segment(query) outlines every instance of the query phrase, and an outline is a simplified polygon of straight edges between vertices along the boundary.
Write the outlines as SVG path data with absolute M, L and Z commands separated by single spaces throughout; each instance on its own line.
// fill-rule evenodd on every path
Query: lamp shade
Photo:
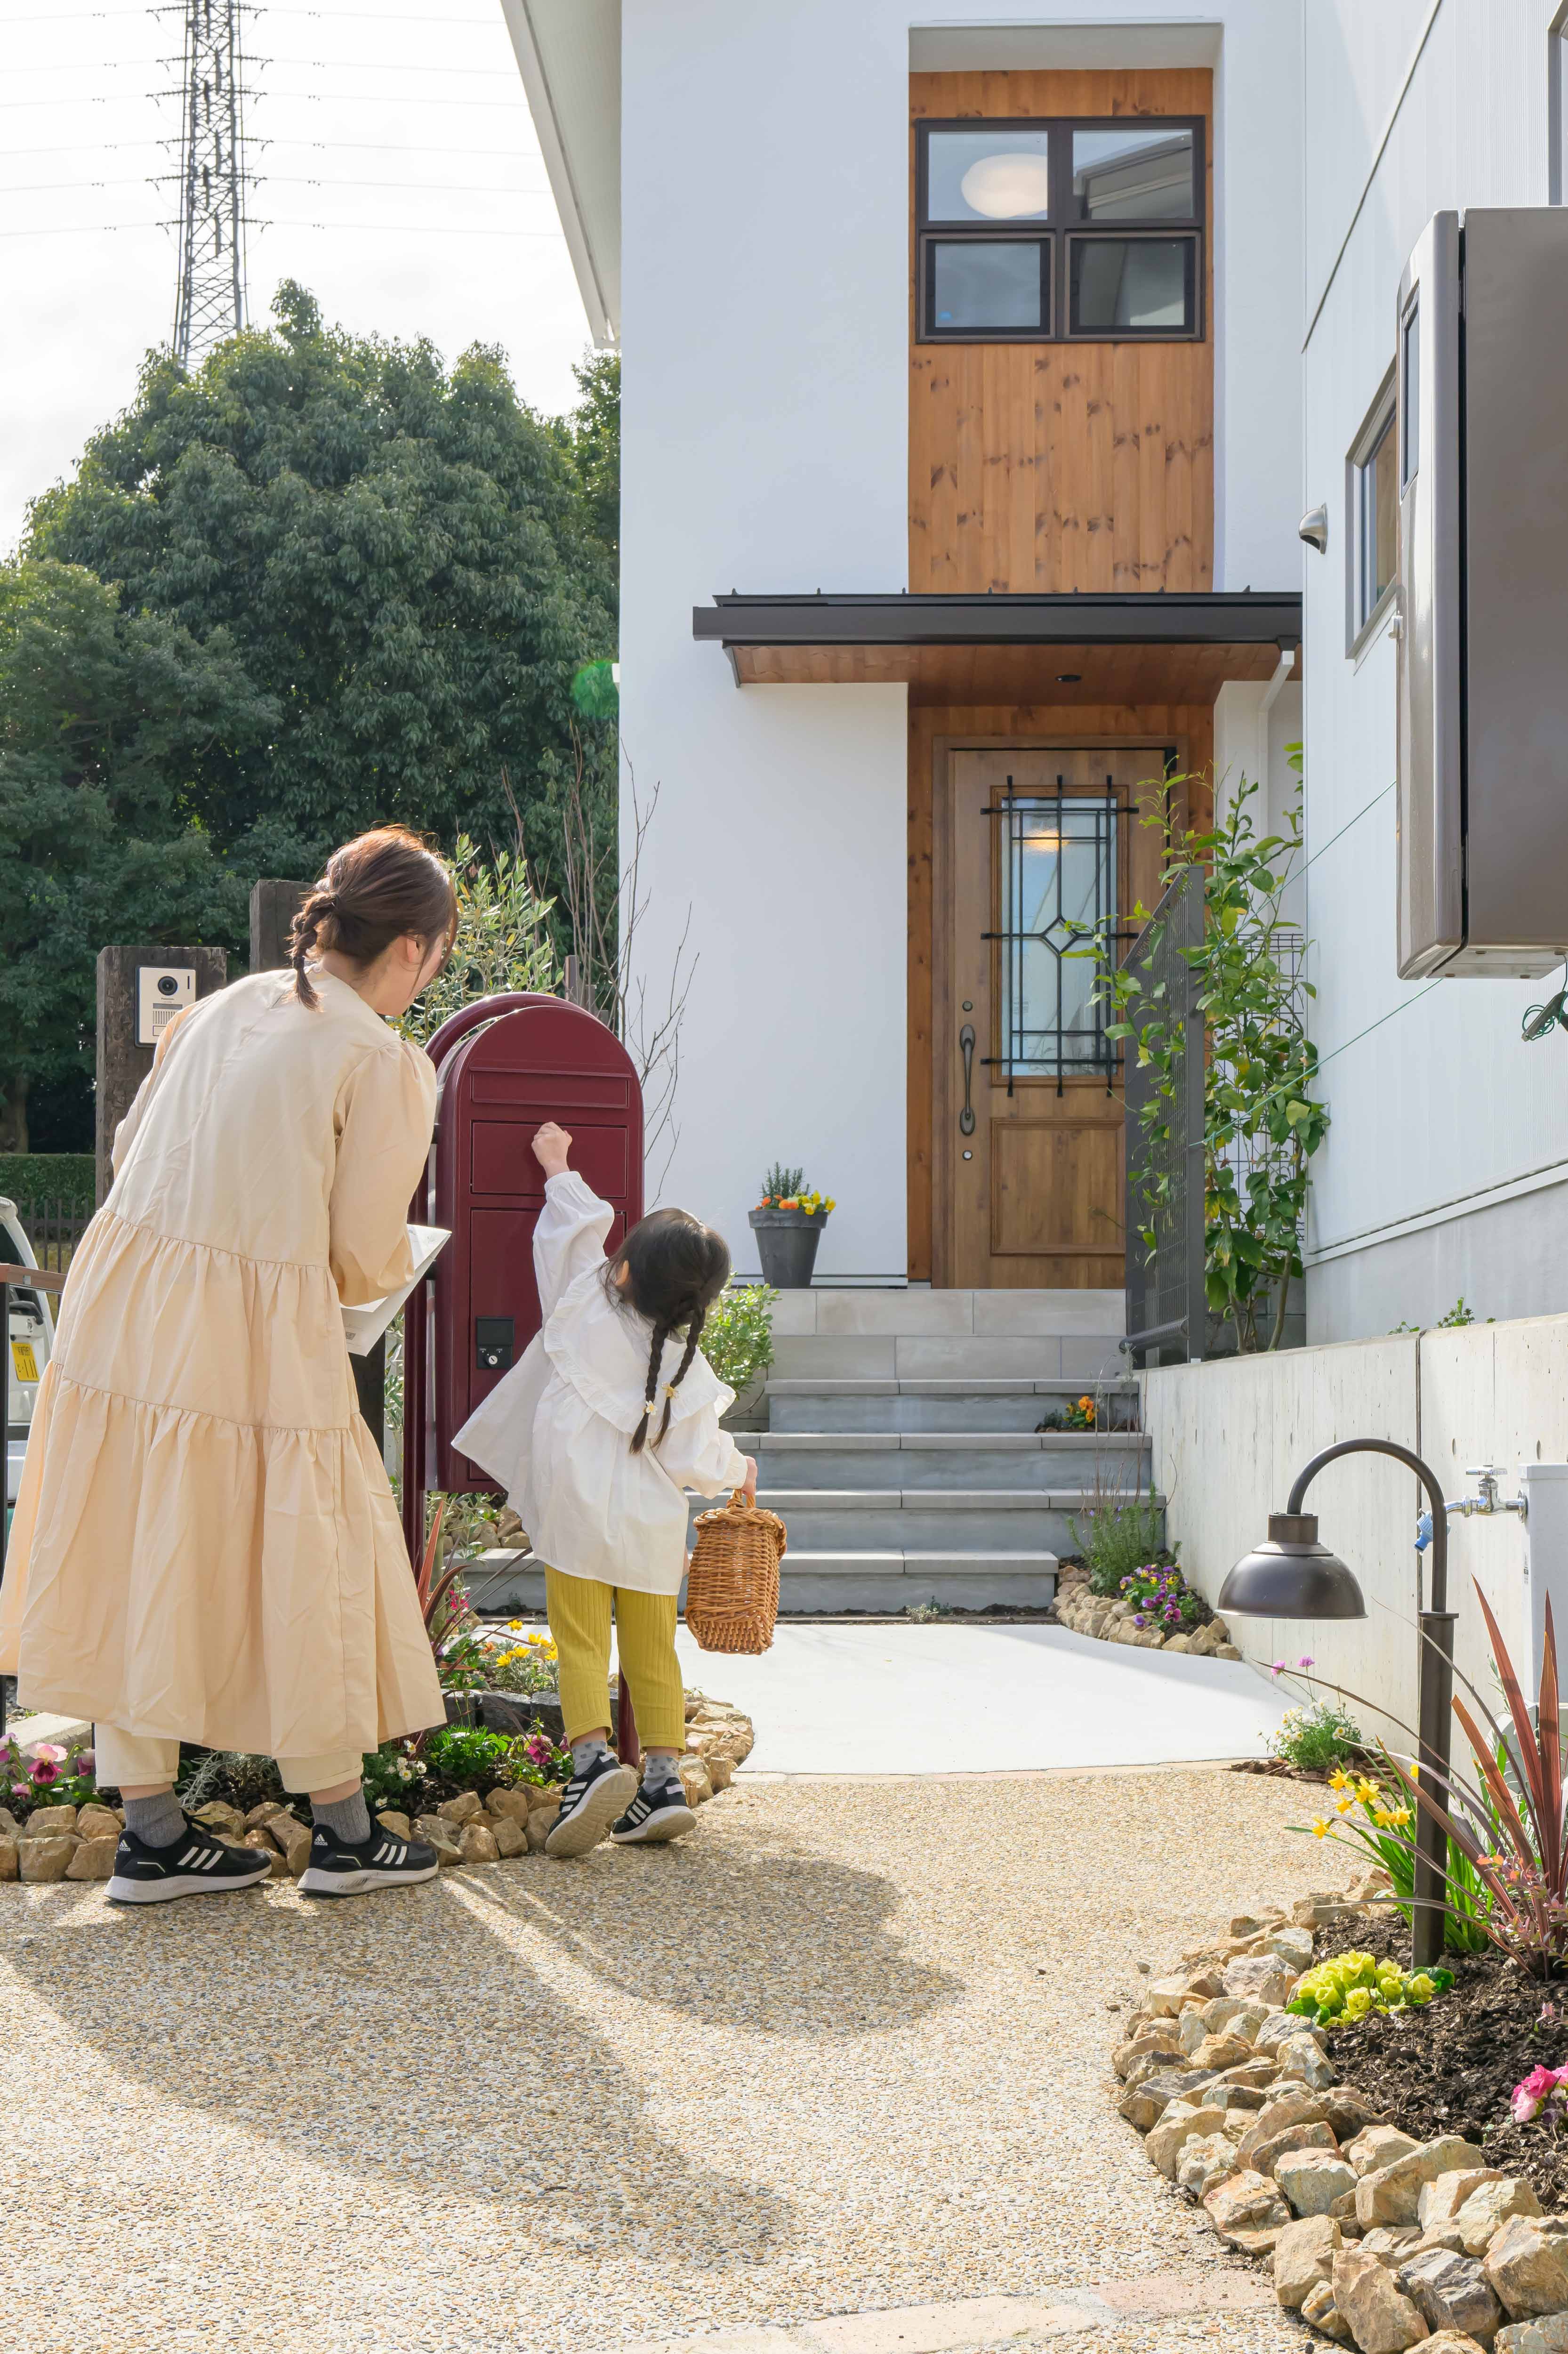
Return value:
M 1223 1617 L 1245 1616 L 1291 1619 L 1344 1619 L 1367 1616 L 1361 1588 L 1348 1566 L 1318 1541 L 1319 1522 L 1315 1514 L 1270 1514 L 1267 1539 L 1242 1559 L 1230 1570 L 1214 1606 Z

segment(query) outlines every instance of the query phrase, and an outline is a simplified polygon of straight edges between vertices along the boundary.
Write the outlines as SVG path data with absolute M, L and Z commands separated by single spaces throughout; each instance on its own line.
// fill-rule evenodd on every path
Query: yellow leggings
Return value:
M 678 1597 L 633 1591 L 572 1576 L 547 1566 L 546 1575 L 548 1622 L 558 1652 L 558 1683 L 567 1744 L 607 1723 L 612 1601 L 619 1642 L 620 1667 L 630 1687 L 642 1747 L 683 1751 L 685 1739 L 683 1689 L 674 1642 Z

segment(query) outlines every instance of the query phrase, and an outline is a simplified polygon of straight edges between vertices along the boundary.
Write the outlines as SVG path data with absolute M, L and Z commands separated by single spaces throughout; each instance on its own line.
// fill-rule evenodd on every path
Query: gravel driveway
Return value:
M 634 2341 L 939 2301 L 1091 2288 L 1157 2274 L 1199 2283 L 1238 2269 L 1154 2173 L 1107 2101 L 1107 2003 L 1236 1909 L 1323 1884 L 1330 1857 L 1283 1827 L 1310 1819 L 1314 1791 L 1205 1767 L 984 1780 L 742 1782 L 708 1809 L 684 1847 L 476 1869 L 402 1895 L 312 1908 L 287 1887 L 126 1915 L 88 1886 L 0 1891 L 0 2096 L 8 2123 L 5 2341 L 18 2354 L 207 2348 L 590 2354 Z M 1096 2349 L 1301 2349 L 1305 2334 L 1267 2312 L 1128 2324 L 1075 2341 Z

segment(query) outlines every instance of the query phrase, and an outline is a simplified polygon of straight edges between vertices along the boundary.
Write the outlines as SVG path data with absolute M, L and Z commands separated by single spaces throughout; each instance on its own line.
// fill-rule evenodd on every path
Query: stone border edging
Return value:
M 1331 2340 L 1381 2354 L 1568 2354 L 1568 2218 L 1543 2215 L 1531 2184 L 1487 2164 L 1484 2150 L 1450 2133 L 1421 2144 L 1393 2126 L 1373 2101 L 1340 2083 L 1323 2035 L 1285 2007 L 1311 1960 L 1315 1932 L 1342 1923 L 1348 1947 L 1359 1919 L 1387 1915 L 1386 1882 L 1371 1872 L 1352 1891 L 1309 1893 L 1291 1910 L 1234 1916 L 1228 1939 L 1184 1955 L 1177 1969 L 1149 1981 L 1111 2062 L 1123 2088 L 1118 2107 L 1160 2172 L 1202 2208 L 1218 2238 L 1269 2273 L 1276 2302 Z
M 1086 1569 L 1067 1567 L 1058 1570 L 1056 1606 L 1057 1622 L 1073 1631 L 1094 1638 L 1161 1650 L 1164 1654 L 1241 1660 L 1245 1655 L 1230 1639 L 1228 1626 L 1216 1616 L 1194 1628 L 1166 1635 L 1156 1625 L 1136 1626 L 1137 1605 L 1092 1593 Z

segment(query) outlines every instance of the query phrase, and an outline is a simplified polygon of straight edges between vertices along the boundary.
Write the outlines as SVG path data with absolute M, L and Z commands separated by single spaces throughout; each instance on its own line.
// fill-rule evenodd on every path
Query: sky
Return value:
M 249 318 L 264 325 L 278 281 L 294 277 L 316 295 L 327 321 L 396 339 L 429 338 L 449 361 L 476 341 L 503 347 L 523 398 L 547 414 L 573 405 L 572 368 L 591 340 L 498 0 L 352 0 L 293 3 L 246 9 L 249 190 Z M 177 253 L 175 169 L 183 9 L 84 0 L 0 0 L 0 555 L 16 547 L 31 497 L 73 472 L 87 437 L 130 404 L 145 352 L 168 341 L 174 319 Z

